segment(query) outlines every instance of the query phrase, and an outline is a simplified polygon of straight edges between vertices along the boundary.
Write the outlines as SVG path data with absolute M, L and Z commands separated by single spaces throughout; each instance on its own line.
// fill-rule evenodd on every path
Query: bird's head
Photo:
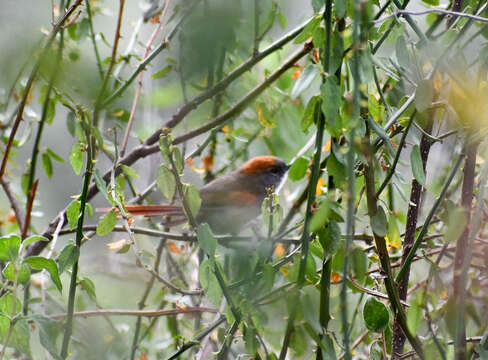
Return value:
M 243 175 L 249 179 L 251 186 L 257 186 L 265 192 L 267 188 L 273 188 L 277 192 L 283 184 L 286 178 L 286 174 L 290 166 L 281 159 L 273 156 L 258 156 L 251 159 L 244 164 L 242 166 L 239 170 Z

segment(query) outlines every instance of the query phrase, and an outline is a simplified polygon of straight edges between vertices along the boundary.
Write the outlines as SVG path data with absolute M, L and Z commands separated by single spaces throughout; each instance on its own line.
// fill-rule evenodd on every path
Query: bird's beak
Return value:
M 286 164 L 286 170 L 289 170 L 291 166 L 291 164 Z

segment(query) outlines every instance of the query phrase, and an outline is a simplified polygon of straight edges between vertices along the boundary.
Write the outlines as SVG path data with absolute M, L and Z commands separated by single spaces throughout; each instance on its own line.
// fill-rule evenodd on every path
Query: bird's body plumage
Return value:
M 261 214 L 261 204 L 267 193 L 268 187 L 278 190 L 284 179 L 289 166 L 281 159 L 271 156 L 259 156 L 250 160 L 238 169 L 230 173 L 211 181 L 200 189 L 200 195 L 202 202 L 200 210 L 196 218 L 198 223 L 208 223 L 215 233 L 236 233 L 245 225 Z M 180 206 L 166 205 L 126 205 L 127 210 L 132 214 L 150 216 L 159 215 L 171 217 L 170 223 L 174 224 L 184 222 L 185 218 L 184 210 Z

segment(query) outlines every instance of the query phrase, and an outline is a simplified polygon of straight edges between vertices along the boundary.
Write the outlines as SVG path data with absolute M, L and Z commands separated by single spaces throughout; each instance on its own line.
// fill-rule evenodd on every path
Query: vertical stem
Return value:
M 389 255 L 387 249 L 385 237 L 376 233 L 372 223 L 371 225 L 373 232 L 376 248 L 385 277 L 384 281 L 387 292 L 392 308 L 397 320 L 406 336 L 419 357 L 425 359 L 420 340 L 409 331 L 407 324 L 406 316 L 402 307 L 397 288 L 392 274 Z M 367 133 L 363 141 L 363 146 L 367 163 L 365 167 L 365 178 L 368 214 L 370 222 L 377 213 L 379 209 L 375 192 L 375 180 L 373 162 L 373 158 L 371 150 L 371 145 L 369 139 L 369 131 L 368 124 L 366 124 L 367 129 Z
M 422 192 L 422 186 L 416 179 L 412 179 L 412 183 L 409 206 L 407 213 L 407 220 L 404 240 L 403 244 L 402 261 L 403 265 L 414 243 L 420 204 L 420 200 Z M 399 359 L 402 353 L 406 338 L 397 319 L 395 319 L 393 327 L 392 354 L 392 360 Z M 427 160 L 432 142 L 426 135 L 422 135 L 420 145 L 420 150 L 423 168 L 425 173 Z M 404 275 L 398 283 L 398 289 L 400 300 L 405 301 L 407 296 L 410 268 L 408 265 Z M 425 130 L 427 134 L 431 134 L 436 111 L 433 109 L 429 111 L 429 121 Z
M 116 62 L 117 53 L 120 36 L 120 32 L 123 12 L 124 8 L 125 0 L 119 0 L 120 3 L 119 8 L 115 37 L 114 42 L 112 49 L 111 59 L 108 68 L 95 104 L 93 118 L 93 124 L 96 128 L 98 126 L 99 114 L 102 109 L 104 105 L 103 102 L 106 89 L 114 67 Z
M 319 335 L 321 340 L 328 328 L 328 324 L 331 318 L 330 311 L 330 292 L 331 270 L 331 257 L 324 254 L 324 259 L 322 264 L 322 268 L 320 282 L 320 298 L 319 319 L 322 329 L 322 333 Z M 332 19 L 332 0 L 327 0 L 325 4 L 324 16 L 325 28 L 325 39 L 324 48 L 322 52 L 322 62 L 325 73 L 330 74 L 330 59 Z M 317 359 L 322 359 L 323 356 L 321 344 L 317 344 Z M 339 66 L 337 79 L 340 85 L 340 74 L 341 70 Z M 321 112 L 320 116 L 322 120 L 320 121 L 325 121 L 324 114 Z M 325 81 L 325 75 L 322 80 L 323 84 Z M 341 29 L 337 29 L 338 32 Z
M 12 264 L 14 268 L 14 277 L 12 293 L 12 311 L 7 332 L 2 349 L 0 353 L 0 360 L 3 360 L 4 355 L 7 348 L 10 340 L 13 333 L 13 329 L 17 320 L 17 299 L 18 281 L 18 277 L 19 271 L 16 265 Z
M 140 329 L 142 321 L 142 317 L 138 315 L 136 322 L 131 351 L 130 359 L 134 360 L 137 347 L 139 341 L 139 337 Z M 155 276 L 152 276 L 147 284 L 145 291 L 139 302 L 138 306 L 139 310 L 143 309 L 145 307 L 145 303 L 149 295 L 155 281 Z M 159 266 L 162 252 L 165 242 L 164 240 L 161 240 L 156 253 L 156 258 L 154 264 L 154 271 L 157 272 L 159 271 Z
M 81 248 L 81 242 L 83 238 L 83 232 L 84 216 L 86 207 L 88 190 L 92 175 L 94 160 L 94 141 L 93 136 L 91 133 L 92 130 L 87 123 L 86 125 L 88 128 L 86 131 L 87 140 L 88 144 L 87 145 L 86 168 L 84 176 L 84 181 L 80 198 L 80 213 L 78 219 L 75 244 L 78 248 Z M 77 277 L 79 266 L 78 258 L 73 265 L 69 292 L 68 305 L 68 309 L 62 346 L 60 358 L 66 359 L 73 326 L 73 319 L 74 305 L 76 293 L 77 281 Z M 87 121 L 86 115 L 83 113 L 84 121 Z
M 254 44 L 253 55 L 256 56 L 259 52 L 259 39 L 259 10 L 260 12 L 259 5 L 259 1 L 261 0 L 254 0 Z
M 461 203 L 465 211 L 466 217 L 466 225 L 464 231 L 457 241 L 454 265 L 454 272 L 453 281 L 454 287 L 453 295 L 456 305 L 457 316 L 456 327 L 456 336 L 454 345 L 455 351 L 455 358 L 458 360 L 463 360 L 467 358 L 466 349 L 466 332 L 464 319 L 465 311 L 465 288 L 466 284 L 463 280 L 462 272 L 464 263 L 470 263 L 467 255 L 468 241 L 470 229 L 471 213 L 475 173 L 476 158 L 478 143 L 472 141 L 467 145 L 461 197 Z
M 102 78 L 102 81 L 104 76 L 103 73 L 102 64 L 97 44 L 96 43 L 95 34 L 93 25 L 91 8 L 90 1 L 86 1 L 85 4 L 86 4 L 86 8 L 91 36 L 90 36 L 94 50 L 97 66 L 98 72 L 101 80 Z
M 308 189 L 308 194 L 306 211 L 303 230 L 301 238 L 301 252 L 297 285 L 299 289 L 305 282 L 305 273 L 309 247 L 310 235 L 309 231 L 311 216 L 312 216 L 311 209 L 315 200 L 317 183 L 320 173 L 320 159 L 322 151 L 322 143 L 325 124 L 325 120 L 321 110 L 317 105 L 315 112 L 315 118 L 317 121 L 317 131 L 315 145 L 314 161 Z M 281 360 L 285 360 L 293 329 L 293 323 L 295 319 L 299 303 L 298 296 L 296 296 L 292 305 L 288 321 L 285 335 L 279 358 Z

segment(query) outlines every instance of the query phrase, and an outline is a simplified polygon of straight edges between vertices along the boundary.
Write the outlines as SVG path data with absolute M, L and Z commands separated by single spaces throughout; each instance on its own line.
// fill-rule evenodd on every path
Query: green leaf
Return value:
M 330 220 L 327 226 L 318 231 L 319 240 L 322 247 L 324 251 L 324 256 L 332 256 L 336 252 L 339 247 L 341 239 L 341 230 L 337 222 Z
M 8 236 L 0 237 L 0 261 L 5 262 L 9 261 L 13 261 L 17 258 L 19 251 L 21 240 L 18 235 L 10 235 Z
M 111 203 L 110 198 L 108 193 L 106 184 L 98 168 L 96 168 L 93 174 L 95 183 L 97 188 L 107 201 L 107 202 Z
M 44 171 L 49 178 L 52 178 L 53 173 L 53 169 L 52 162 L 50 157 L 47 153 L 43 153 L 42 156 L 42 163 Z
M 41 235 L 31 235 L 22 242 L 23 246 L 24 249 L 28 247 L 31 244 L 38 241 L 42 241 L 49 242 L 49 239 Z
M 290 342 L 290 348 L 294 350 L 294 355 L 290 358 L 300 358 L 301 356 L 305 354 L 307 347 L 307 343 L 306 332 L 303 328 L 302 326 L 297 326 L 295 330 L 292 334 Z
M 58 261 L 59 273 L 61 274 L 67 269 L 72 267 L 74 263 L 78 260 L 80 252 L 80 249 L 72 243 L 68 243 L 62 250 L 58 257 Z
M 77 142 L 72 148 L 69 159 L 72 167 L 76 175 L 80 175 L 83 164 L 83 153 L 81 143 Z
M 52 98 L 48 100 L 46 111 L 45 120 L 48 124 L 52 124 L 56 113 L 56 106 L 57 100 L 54 98 Z
M 282 29 L 286 29 L 287 25 L 287 19 L 279 7 L 277 10 L 276 16 L 279 22 Z
M 374 297 L 369 297 L 366 301 L 363 310 L 363 318 L 366 326 L 370 331 L 377 332 L 381 332 L 388 325 L 389 319 L 389 314 L 388 310 L 385 305 Z
M 410 60 L 410 54 L 409 54 L 407 46 L 406 41 L 403 35 L 400 35 L 397 39 L 396 44 L 395 42 L 396 57 L 399 64 L 401 66 L 406 69 L 410 68 L 412 63 Z
M 52 280 L 60 292 L 62 291 L 62 285 L 59 276 L 57 264 L 54 260 L 45 258 L 40 256 L 33 256 L 25 259 L 24 258 L 24 262 L 32 268 L 36 270 L 40 270 L 44 269 L 48 271 Z
M 312 35 L 313 35 L 313 46 L 316 48 L 324 48 L 325 38 L 325 30 L 323 27 L 319 26 L 315 28 Z
M 112 209 L 105 215 L 97 225 L 96 231 L 97 235 L 102 236 L 109 234 L 114 228 L 117 223 L 117 215 L 116 210 Z
M 199 192 L 198 188 L 194 185 L 191 184 L 186 186 L 184 194 L 185 200 L 187 202 L 190 211 L 194 218 L 195 217 L 196 217 L 200 209 L 201 203 L 202 201 Z
M 424 305 L 422 300 L 423 296 L 422 295 L 418 295 L 414 297 L 414 299 L 409 301 L 410 305 L 407 309 L 406 313 L 407 317 L 407 325 L 411 332 L 415 334 L 418 330 L 423 320 L 424 310 Z
M 22 191 L 24 195 L 28 195 L 27 194 L 29 190 L 28 188 L 29 184 L 29 176 L 28 172 L 26 172 L 21 175 L 21 185 Z
M 92 280 L 86 277 L 82 277 L 79 283 L 79 284 L 82 290 L 86 292 L 89 297 L 94 301 L 96 301 L 96 292 L 95 285 Z
M 386 215 L 382 207 L 380 206 L 379 206 L 376 213 L 371 218 L 371 226 L 374 233 L 375 234 L 379 236 L 384 237 L 387 235 L 387 224 L 388 224 Z
M 434 6 L 438 6 L 439 4 L 439 0 L 422 0 L 422 2 L 426 3 L 426 4 Z
M 293 181 L 298 181 L 302 179 L 306 174 L 307 168 L 308 168 L 309 160 L 303 157 L 299 157 L 301 158 L 296 159 L 289 169 L 288 178 Z
M 15 324 L 13 328 L 9 343 L 9 347 L 14 348 L 30 357 L 30 349 L 29 340 L 30 342 L 29 328 L 26 320 L 21 318 Z M 6 315 L 11 316 L 14 311 L 13 304 L 13 299 L 12 294 L 8 293 L 3 295 L 0 299 L 0 342 L 3 344 L 10 325 L 10 320 Z M 21 312 L 22 306 L 20 299 L 17 299 L 15 313 L 17 314 Z M 1 314 L 6 314 L 2 317 Z
M 342 60 L 344 52 L 344 43 L 342 35 L 339 31 L 334 31 L 332 35 L 331 44 L 331 53 L 328 73 L 333 74 L 337 71 L 342 63 Z
M 322 19 L 322 15 L 317 15 L 311 22 L 307 24 L 300 34 L 296 37 L 295 42 L 296 44 L 301 43 L 312 37 L 313 31 L 314 31 L 316 27 L 320 25 Z
M 316 95 L 312 97 L 311 97 L 306 107 L 301 120 L 301 130 L 306 133 L 311 125 L 313 124 L 315 116 L 315 111 L 317 104 L 319 104 L 320 100 L 320 96 Z
M 199 225 L 197 231 L 197 237 L 200 248 L 210 257 L 213 258 L 215 254 L 215 252 L 217 245 L 217 240 L 214 236 L 208 224 L 204 223 Z
M 47 350 L 54 359 L 60 360 L 59 352 L 57 348 L 56 341 L 57 337 L 61 334 L 62 326 L 60 323 L 49 318 L 38 314 L 28 317 L 33 320 L 36 324 L 39 332 L 40 341 L 42 346 Z
M 53 160 L 60 162 L 64 162 L 66 161 L 52 150 L 49 147 L 48 149 L 47 147 L 46 152 Z
M 328 174 L 333 177 L 334 183 L 337 185 L 344 184 L 346 181 L 346 177 L 347 171 L 345 167 L 337 158 L 336 154 L 332 151 L 327 159 L 327 163 L 326 165 Z
M 358 247 L 356 247 L 352 250 L 351 254 L 352 258 L 352 266 L 353 272 L 356 278 L 361 283 L 364 279 L 366 274 L 367 268 L 367 260 L 368 262 L 367 256 L 364 250 Z
M 158 71 L 152 75 L 151 74 L 151 79 L 155 79 L 162 78 L 166 77 L 172 69 L 173 68 L 171 65 L 167 65 L 162 69 Z
M 172 155 L 175 166 L 178 173 L 182 173 L 184 165 L 182 156 L 180 150 L 176 146 L 172 148 Z
M 133 169 L 130 167 L 126 165 L 121 165 L 121 170 L 122 168 L 123 173 L 130 177 L 135 178 L 139 178 L 139 174 Z
M 430 80 L 425 79 L 418 82 L 415 97 L 415 104 L 416 108 L 419 112 L 423 112 L 431 106 L 433 100 L 434 94 L 434 90 L 432 84 Z
M 340 19 L 345 17 L 346 13 L 346 0 L 338 0 L 334 1 L 336 16 L 336 17 Z
M 445 234 L 443 239 L 445 243 L 452 243 L 458 239 L 464 231 L 466 227 L 467 219 L 466 212 L 464 208 L 459 207 L 455 207 L 449 211 L 447 223 L 447 227 L 445 231 Z
M 30 278 L 30 272 L 26 265 L 23 264 L 18 272 L 17 278 L 17 282 L 23 284 L 27 283 Z M 15 273 L 14 266 L 11 262 L 5 268 L 2 273 L 4 277 L 13 282 L 15 281 Z
M 157 176 L 157 184 L 160 190 L 165 197 L 167 199 L 171 202 L 173 200 L 176 190 L 176 180 L 172 171 L 165 165 L 161 165 L 158 169 Z
M 324 0 L 312 0 L 312 7 L 315 13 L 318 13 L 324 5 Z
M 261 280 L 263 285 L 262 286 L 261 291 L 264 293 L 270 292 L 273 287 L 275 278 L 276 271 L 271 264 L 264 264 L 262 270 L 262 275 L 263 273 L 262 280 Z
M 303 310 L 304 319 L 307 324 L 318 334 L 322 334 L 322 327 L 319 321 L 319 317 L 317 315 L 317 309 L 319 304 L 313 301 L 317 298 L 313 292 L 316 291 L 311 287 L 305 287 L 303 290 L 303 295 L 300 297 L 301 307 Z
M 85 214 L 86 212 L 91 219 L 93 216 L 93 209 L 91 205 L 92 204 L 86 203 L 85 204 Z
M 69 227 L 72 231 L 77 226 L 80 214 L 81 202 L 78 200 L 73 200 L 69 205 L 67 209 L 66 214 L 68 221 Z
M 342 131 L 342 127 L 339 115 L 339 110 L 341 103 L 341 99 L 340 88 L 338 84 L 335 76 L 331 75 L 332 76 L 327 77 L 326 83 L 322 85 L 321 90 L 323 98 L 322 106 L 322 110 L 325 116 L 326 126 L 327 129 L 332 136 L 339 136 Z
M 206 258 L 200 265 L 199 272 L 199 280 L 204 291 L 211 303 L 217 306 L 220 304 L 222 297 L 222 292 L 219 284 L 214 272 L 214 262 Z
M 425 186 L 425 174 L 423 166 L 420 150 L 418 145 L 414 145 L 411 151 L 410 158 L 411 156 L 411 162 L 412 172 L 415 178 L 418 182 L 420 185 Z
M 336 360 L 337 358 L 336 352 L 335 350 L 334 343 L 331 336 L 328 334 L 324 334 L 321 338 L 320 346 L 322 350 L 322 359 L 331 360 Z

